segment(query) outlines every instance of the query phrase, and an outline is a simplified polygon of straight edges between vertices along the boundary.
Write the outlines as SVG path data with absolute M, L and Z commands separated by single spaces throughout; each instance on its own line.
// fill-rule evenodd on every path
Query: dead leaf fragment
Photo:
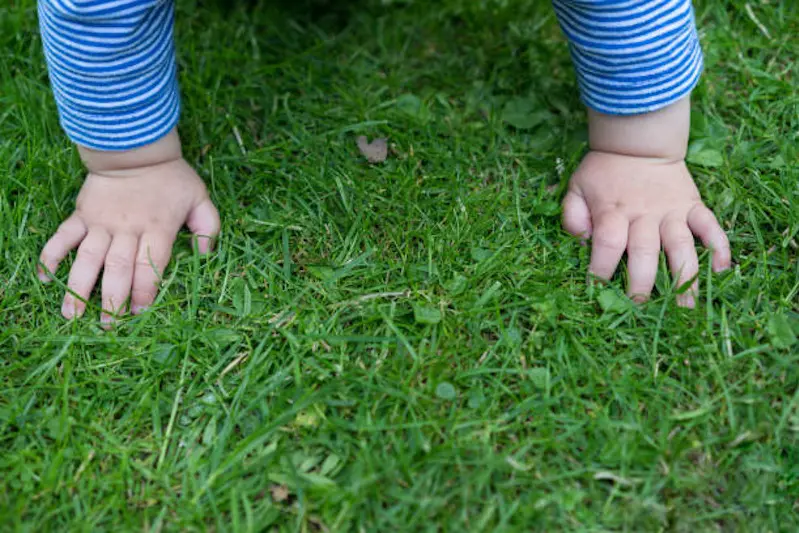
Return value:
M 362 155 L 364 155 L 370 163 L 381 163 L 387 160 L 388 153 L 388 148 L 387 139 L 383 138 L 376 138 L 370 143 L 366 136 L 359 136 L 357 139 L 357 145 Z
M 630 479 L 619 476 L 611 472 L 604 471 L 600 471 L 594 475 L 594 479 L 600 481 L 609 481 L 622 486 L 632 486 L 636 485 L 639 481 L 635 479 Z
M 269 488 L 273 501 L 279 503 L 288 500 L 289 496 L 289 491 L 287 487 L 283 485 L 274 485 Z

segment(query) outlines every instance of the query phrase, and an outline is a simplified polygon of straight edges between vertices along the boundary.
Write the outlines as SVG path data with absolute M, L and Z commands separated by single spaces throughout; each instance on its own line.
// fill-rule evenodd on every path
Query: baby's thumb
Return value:
M 218 211 L 210 199 L 206 198 L 189 213 L 186 223 L 191 232 L 196 236 L 196 245 L 200 254 L 205 254 L 211 251 L 213 240 L 218 234 L 220 230 L 220 219 Z
M 572 235 L 585 239 L 590 238 L 592 231 L 592 225 L 590 212 L 583 196 L 575 191 L 570 189 L 564 199 L 563 204 L 563 225 L 565 230 Z

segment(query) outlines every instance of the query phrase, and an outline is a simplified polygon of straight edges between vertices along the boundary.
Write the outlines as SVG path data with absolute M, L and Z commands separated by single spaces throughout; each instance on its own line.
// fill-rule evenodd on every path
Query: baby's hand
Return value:
M 160 279 L 170 258 L 175 237 L 185 223 L 198 237 L 199 253 L 206 253 L 211 247 L 210 239 L 217 235 L 219 228 L 219 215 L 207 193 L 204 183 L 192 168 L 179 155 L 177 158 L 145 166 L 120 169 L 102 169 L 89 173 L 77 199 L 76 210 L 59 228 L 43 249 L 40 260 L 49 273 L 55 273 L 59 264 L 72 249 L 78 248 L 77 256 L 70 272 L 68 286 L 80 299 L 68 292 L 63 300 L 62 315 L 69 319 L 83 314 L 85 310 L 84 300 L 88 300 L 100 272 L 104 270 L 102 282 L 102 321 L 107 324 L 113 321 L 113 316 L 124 313 L 126 301 L 131 297 L 131 312 L 137 313 L 149 306 L 156 296 Z M 39 276 L 42 281 L 49 281 L 49 274 L 40 265 Z
M 698 262 L 693 235 L 700 238 L 705 246 L 713 250 L 712 265 L 716 273 L 729 267 L 731 259 L 729 240 L 712 213 L 704 204 L 683 160 L 670 161 L 590 151 L 573 176 L 564 203 L 564 227 L 570 234 L 592 238 L 590 273 L 602 279 L 611 279 L 626 249 L 628 256 L 628 294 L 637 301 L 646 300 L 654 287 L 661 245 L 666 253 L 670 268 L 680 286 L 698 274 Z M 681 305 L 693 307 L 698 286 L 696 280 L 690 290 L 677 297 Z
M 705 246 L 713 250 L 712 265 L 715 272 L 729 268 L 731 261 L 730 243 L 713 213 L 704 205 L 684 161 L 690 117 L 690 102 L 686 98 L 666 108 L 649 114 L 626 117 L 604 115 L 589 111 L 589 132 L 592 151 L 588 153 L 571 179 L 568 192 L 564 200 L 564 227 L 570 234 L 593 240 L 589 272 L 601 279 L 611 279 L 626 249 L 628 273 L 628 294 L 637 301 L 647 300 L 655 283 L 661 246 L 666 252 L 670 269 L 680 287 L 698 275 L 698 264 L 694 236 L 699 237 Z M 677 297 L 680 305 L 694 307 L 699 285 L 695 280 L 690 289 Z

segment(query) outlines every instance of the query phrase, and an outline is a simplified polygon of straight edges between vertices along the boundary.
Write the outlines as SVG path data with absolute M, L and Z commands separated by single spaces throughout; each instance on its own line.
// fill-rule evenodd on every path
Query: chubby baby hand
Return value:
M 712 252 L 712 268 L 718 272 L 730 267 L 731 253 L 728 239 L 711 210 L 705 206 L 684 161 L 677 159 L 665 159 L 632 156 L 598 151 L 588 153 L 571 179 L 564 203 L 563 221 L 565 229 L 573 235 L 592 239 L 590 273 L 605 280 L 612 277 L 625 251 L 627 252 L 628 294 L 637 301 L 647 300 L 653 288 L 658 268 L 661 247 L 665 251 L 670 269 L 679 287 L 697 276 L 698 264 L 694 236 L 698 237 Z M 695 306 L 698 284 L 695 280 L 690 289 L 678 296 L 678 304 L 689 307 Z
M 104 324 L 111 323 L 115 317 L 125 312 L 129 297 L 131 312 L 137 313 L 149 306 L 156 296 L 160 280 L 168 263 L 176 235 L 185 223 L 198 238 L 199 253 L 209 252 L 211 239 L 218 234 L 220 224 L 217 210 L 209 197 L 203 181 L 185 160 L 177 158 L 140 167 L 124 165 L 122 169 L 100 169 L 89 173 L 78 197 L 75 211 L 58 229 L 41 252 L 39 278 L 47 282 L 70 251 L 77 248 L 77 255 L 70 272 L 68 282 L 69 291 L 63 299 L 62 314 L 66 318 L 80 317 L 85 311 L 85 305 L 102 269 L 102 320 Z

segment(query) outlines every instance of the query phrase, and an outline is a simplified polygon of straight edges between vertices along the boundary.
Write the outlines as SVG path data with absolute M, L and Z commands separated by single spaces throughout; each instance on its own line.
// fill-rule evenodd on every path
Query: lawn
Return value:
M 799 526 L 799 85 L 799 13 L 791 0 L 703 0 L 696 4 L 707 69 L 695 96 L 690 162 L 700 189 L 729 232 L 736 266 L 724 274 L 712 274 L 707 253 L 701 256 L 702 299 L 695 310 L 677 308 L 665 269 L 651 302 L 636 307 L 623 297 L 623 272 L 607 287 L 587 286 L 588 249 L 562 232 L 559 203 L 569 176 L 586 149 L 585 121 L 566 47 L 548 2 L 523 0 L 197 2 L 179 0 L 177 29 L 184 108 L 181 130 L 188 159 L 206 180 L 224 219 L 216 254 L 206 260 L 193 253 L 188 233 L 181 236 L 154 309 L 105 333 L 99 326 L 99 295 L 85 319 L 66 323 L 59 314 L 67 266 L 52 285 L 39 284 L 35 269 L 39 249 L 72 208 L 84 172 L 75 151 L 61 132 L 46 77 L 33 0 L 10 0 L 0 11 L 0 530 L 39 531 L 796 531 Z M 357 136 L 388 138 L 389 160 L 372 165 L 358 152 Z

